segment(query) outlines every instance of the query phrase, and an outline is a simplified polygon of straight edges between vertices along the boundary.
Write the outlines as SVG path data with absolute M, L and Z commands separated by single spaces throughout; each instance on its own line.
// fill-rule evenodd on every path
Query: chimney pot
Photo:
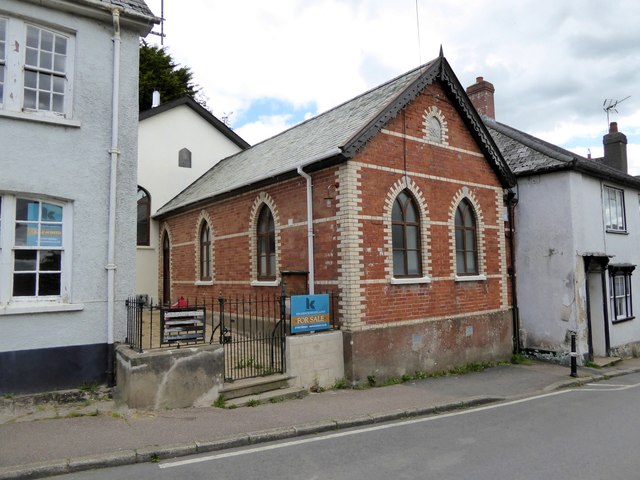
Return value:
M 614 133 L 618 132 L 618 129 L 617 122 L 611 122 L 610 124 L 609 133 Z
M 476 76 L 476 83 L 482 83 L 484 79 L 483 78 L 482 76 L 478 76 L 477 78 Z

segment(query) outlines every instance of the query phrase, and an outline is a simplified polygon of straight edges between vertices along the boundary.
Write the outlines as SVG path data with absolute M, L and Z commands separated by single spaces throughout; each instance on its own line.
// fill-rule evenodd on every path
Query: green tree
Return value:
M 189 67 L 177 64 L 169 53 L 162 47 L 153 46 L 143 42 L 140 46 L 139 79 L 139 111 L 151 108 L 153 90 L 159 90 L 162 102 L 166 102 L 187 95 L 202 103 L 198 98 L 200 90 L 198 86 L 193 83 L 193 74 Z

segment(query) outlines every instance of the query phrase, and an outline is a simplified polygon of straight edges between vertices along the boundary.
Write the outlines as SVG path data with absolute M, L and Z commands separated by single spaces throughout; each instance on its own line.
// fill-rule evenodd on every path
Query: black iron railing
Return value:
M 224 297 L 222 293 L 217 297 L 192 301 L 182 298 L 171 307 L 162 306 L 142 298 L 134 296 L 127 299 L 127 344 L 138 352 L 168 347 L 179 348 L 184 345 L 218 343 L 224 346 L 225 377 L 228 381 L 285 372 L 285 337 L 290 334 L 289 297 L 281 293 L 277 294 L 249 295 Z M 334 292 L 322 292 L 330 295 L 330 327 L 336 330 L 338 298 Z

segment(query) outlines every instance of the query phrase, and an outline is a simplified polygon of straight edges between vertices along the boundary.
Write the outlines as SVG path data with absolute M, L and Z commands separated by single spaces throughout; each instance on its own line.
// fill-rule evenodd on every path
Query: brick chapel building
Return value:
M 512 353 L 513 327 L 507 209 L 514 177 L 443 54 L 436 59 L 248 149 L 224 159 L 158 211 L 161 223 L 160 298 L 197 297 L 279 291 L 284 272 L 306 272 L 309 292 L 332 289 L 339 294 L 338 317 L 344 340 L 345 373 L 355 383 L 372 374 L 382 378 L 507 358 Z

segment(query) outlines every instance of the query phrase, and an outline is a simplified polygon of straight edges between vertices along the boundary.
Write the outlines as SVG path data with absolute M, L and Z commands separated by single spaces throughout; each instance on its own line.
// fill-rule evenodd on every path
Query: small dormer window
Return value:
M 191 168 L 192 166 L 191 152 L 190 150 L 186 148 L 182 148 L 179 152 L 179 167 L 187 168 Z

